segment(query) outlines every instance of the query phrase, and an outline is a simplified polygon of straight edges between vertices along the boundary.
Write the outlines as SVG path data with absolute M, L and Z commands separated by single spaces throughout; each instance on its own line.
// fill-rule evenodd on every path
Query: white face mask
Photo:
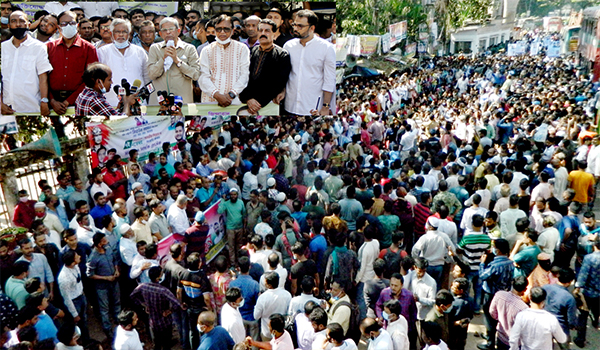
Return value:
M 62 33 L 63 35 L 66 39 L 70 39 L 74 37 L 77 33 L 77 26 L 75 25 L 68 25 L 62 28 Z
M 231 38 L 225 39 L 227 40 L 221 40 L 217 38 L 219 37 L 216 37 L 216 42 L 222 45 L 226 45 L 230 43 L 231 42 Z
M 28 201 L 29 200 L 29 196 L 25 196 L 23 197 L 19 197 L 19 201 L 24 203 Z

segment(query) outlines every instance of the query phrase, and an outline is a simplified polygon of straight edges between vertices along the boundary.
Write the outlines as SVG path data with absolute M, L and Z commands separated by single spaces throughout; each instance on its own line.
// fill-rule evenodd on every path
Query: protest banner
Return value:
M 372 55 L 373 54 L 377 52 L 378 44 L 379 44 L 380 36 L 374 35 L 361 35 L 360 38 L 360 54 L 366 56 Z
M 138 116 L 123 119 L 108 121 L 103 123 L 93 122 L 86 123 L 86 127 L 92 155 L 92 168 L 103 167 L 108 159 L 108 151 L 114 148 L 124 161 L 128 161 L 129 157 L 129 151 L 135 149 L 139 151 L 138 161 L 146 160 L 150 152 L 162 153 L 162 143 L 169 142 L 173 147 L 180 141 L 185 139 L 184 116 Z
M 411 58 L 415 56 L 417 48 L 417 43 L 409 43 L 411 44 L 407 44 L 405 48 L 405 54 L 404 54 L 406 58 Z
M 352 35 L 348 35 L 347 38 L 348 43 L 347 44 L 347 54 L 359 57 L 361 53 L 361 48 L 360 37 L 358 36 Z
M 342 67 L 345 63 L 346 57 L 348 53 L 347 45 L 347 41 L 345 37 L 341 37 L 336 39 L 336 67 Z
M 225 219 L 224 215 L 218 213 L 218 207 L 221 201 L 220 200 L 203 212 L 206 222 L 209 228 L 205 245 L 205 260 L 207 264 L 216 257 L 226 245 L 227 241 L 225 238 Z M 178 234 L 171 234 L 158 242 L 158 256 L 163 257 L 170 254 L 170 247 L 172 244 L 182 240 L 182 236 Z
M 385 33 L 385 34 L 381 36 L 381 49 L 384 54 L 388 52 L 389 52 L 391 46 L 390 43 L 391 37 L 390 33 Z
M 547 48 L 546 55 L 548 57 L 559 57 L 560 55 L 560 41 L 558 40 L 554 40 L 550 42 Z
M 389 25 L 389 31 L 391 38 L 390 43 L 390 47 L 392 47 L 396 44 L 402 40 L 406 38 L 407 26 L 407 21 L 403 21 L 401 22 L 400 22 Z

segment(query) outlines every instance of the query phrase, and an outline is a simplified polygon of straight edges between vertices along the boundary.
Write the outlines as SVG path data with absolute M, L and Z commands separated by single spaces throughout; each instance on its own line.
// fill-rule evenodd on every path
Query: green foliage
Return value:
M 387 32 L 388 25 L 405 20 L 408 22 L 408 37 L 414 40 L 418 33 L 418 26 L 426 21 L 427 17 L 420 3 L 409 0 L 384 0 L 380 1 L 370 0 L 338 0 L 336 3 L 337 11 L 336 15 L 340 19 L 342 30 L 342 34 L 350 34 L 359 35 L 364 34 L 381 35 Z
M 40 116 L 17 116 L 16 120 L 19 128 L 19 133 L 15 135 L 18 141 L 22 141 L 26 143 L 33 141 L 33 136 L 37 136 L 36 139 L 44 135 L 47 131 L 51 124 L 48 118 Z
M 437 0 L 435 7 L 436 19 L 440 27 L 441 39 L 443 43 L 449 42 L 449 32 L 450 32 L 465 25 L 466 21 L 478 21 L 483 20 L 489 17 L 488 11 L 495 2 L 492 0 Z

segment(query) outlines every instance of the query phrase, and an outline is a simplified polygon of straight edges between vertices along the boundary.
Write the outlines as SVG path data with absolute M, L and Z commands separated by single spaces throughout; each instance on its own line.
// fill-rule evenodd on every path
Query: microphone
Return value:
M 130 95 L 130 84 L 127 82 L 126 81 L 123 85 L 123 87 L 125 90 L 125 95 L 128 96 Z
M 119 91 L 120 87 L 119 85 L 115 85 L 114 87 L 113 85 L 113 90 L 117 96 L 118 94 L 119 96 Z
M 133 85 L 130 90 L 131 94 L 135 94 L 140 87 L 142 83 L 141 80 L 137 79 L 135 81 L 134 79 Z

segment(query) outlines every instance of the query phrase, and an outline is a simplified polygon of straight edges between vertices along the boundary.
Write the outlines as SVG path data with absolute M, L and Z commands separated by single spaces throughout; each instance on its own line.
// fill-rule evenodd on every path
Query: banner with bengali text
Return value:
M 390 47 L 392 47 L 396 44 L 402 40 L 406 38 L 407 28 L 407 21 L 403 21 L 401 22 L 400 22 L 389 25 L 389 31 L 391 38 L 390 43 Z
M 108 151 L 114 148 L 124 161 L 129 160 L 129 151 L 135 149 L 139 151 L 138 160 L 146 160 L 151 152 L 162 153 L 162 143 L 169 142 L 173 147 L 180 141 L 185 140 L 185 125 L 183 116 L 137 116 L 116 120 L 112 120 L 101 123 L 97 122 L 86 122 L 86 127 L 91 150 L 92 162 L 92 168 L 103 167 L 108 159 Z
M 168 16 L 178 11 L 178 2 L 162 2 L 158 1 L 154 2 L 139 2 L 121 1 L 118 2 L 119 8 L 122 8 L 128 11 L 139 8 L 145 11 L 153 12 L 161 15 Z M 37 11 L 43 10 L 47 2 L 45 1 L 28 1 L 26 2 L 18 1 L 12 3 L 18 6 L 32 19 Z M 86 17 L 90 17 L 86 15 Z
M 361 35 L 360 38 L 360 51 L 361 55 L 369 56 L 377 52 L 378 44 L 379 44 L 380 36 L 376 35 Z

